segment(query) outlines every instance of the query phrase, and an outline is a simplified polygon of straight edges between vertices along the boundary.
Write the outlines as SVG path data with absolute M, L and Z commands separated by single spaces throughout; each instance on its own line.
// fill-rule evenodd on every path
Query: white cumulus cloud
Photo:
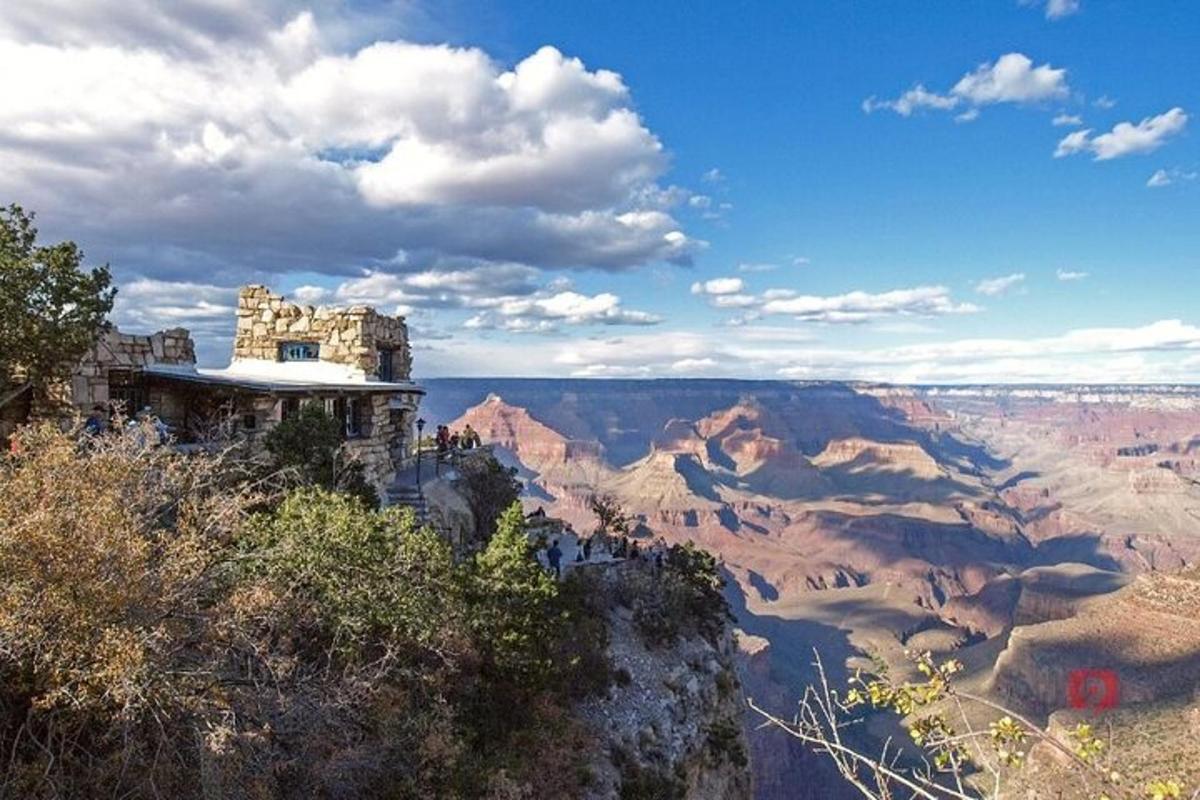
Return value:
M 705 297 L 712 308 L 740 311 L 739 315 L 726 321 L 727 325 L 739 326 L 770 316 L 789 316 L 800 322 L 843 323 L 861 323 L 892 317 L 920 316 L 925 317 L 973 313 L 980 310 L 976 305 L 954 301 L 945 286 L 923 286 L 877 293 L 854 291 L 837 295 L 804 295 L 794 289 L 775 287 L 756 293 L 749 292 L 741 278 L 720 278 L 692 284 L 691 292 Z
M 1154 117 L 1146 117 L 1136 124 L 1128 121 L 1117 123 L 1111 131 L 1093 137 L 1091 129 L 1076 131 L 1061 139 L 1054 153 L 1055 157 L 1062 157 L 1081 152 L 1092 152 L 1096 161 L 1109 160 L 1127 155 L 1151 152 L 1161 147 L 1168 139 L 1184 130 L 1189 117 L 1181 107 L 1175 107 Z
M 906 117 L 920 110 L 948 111 L 967 105 L 965 110 L 956 115 L 956 121 L 968 122 L 978 118 L 982 106 L 1000 103 L 1032 103 L 1065 98 L 1069 93 L 1065 69 L 1052 67 L 1049 63 L 1036 66 L 1031 58 L 1019 52 L 1012 52 L 1001 56 L 993 62 L 986 62 L 961 77 L 949 91 L 944 93 L 929 90 L 923 84 L 918 83 L 894 100 L 881 100 L 873 95 L 862 102 L 862 111 L 869 113 L 882 109 L 888 109 Z
M 1058 19 L 1078 13 L 1081 8 L 1081 0 L 1047 0 L 1045 10 L 1045 14 L 1048 19 Z
M 696 282 L 691 285 L 691 293 L 717 296 L 736 294 L 744 290 L 744 280 L 734 277 L 720 277 L 701 282 Z
M 858 323 L 893 316 L 937 316 L 972 313 L 980 310 L 976 305 L 952 301 L 948 288 L 940 286 L 923 286 L 878 293 L 857 291 L 831 296 L 800 295 L 786 296 L 780 293 L 762 303 L 761 312 L 766 315 L 786 315 L 802 321 L 837 323 Z
M 1168 172 L 1164 169 L 1157 169 L 1147 181 L 1147 187 L 1155 188 L 1169 185 L 1173 182 Z
M 1006 102 L 1024 103 L 1066 97 L 1069 91 L 1066 81 L 1066 70 L 1045 64 L 1035 67 L 1029 57 L 1020 53 L 1009 53 L 1002 56 L 993 63 L 985 63 L 958 81 L 951 93 L 978 105 Z
M 1082 6 L 1081 0 L 1020 0 L 1022 5 L 1043 7 L 1045 17 L 1050 20 L 1058 20 L 1078 13 Z
M 926 89 L 923 85 L 918 83 L 894 100 L 880 100 L 873 96 L 863 101 L 862 106 L 864 112 L 869 113 L 883 109 L 889 109 L 905 117 L 909 116 L 915 111 L 922 109 L 947 110 L 955 108 L 959 102 L 959 98 L 937 94 Z
M 668 163 L 663 145 L 638 115 L 622 77 L 545 46 L 508 67 L 478 48 L 422 44 L 396 39 L 357 44 L 352 13 L 287 15 L 289 4 L 272 0 L 254 4 L 191 0 L 162 5 L 140 0 L 49 1 L 45 4 L 0 4 L 0 74 L 23 76 L 0 86 L 0 193 L 41 211 L 43 233 L 74 237 L 125 275 L 178 280 L 201 270 L 225 282 L 301 270 L 345 275 L 408 253 L 410 264 L 452 259 L 547 266 L 622 269 L 660 261 L 686 262 L 702 244 L 688 236 L 669 212 L 649 202 Z
M 711 296 L 710 301 L 711 305 L 717 308 L 750 308 L 758 305 L 762 302 L 758 297 L 747 294 L 738 293 L 736 294 L 726 294 Z
M 505 300 L 492 309 L 470 318 L 464 325 L 469 328 L 484 329 L 492 328 L 515 332 L 556 330 L 559 324 L 574 325 L 598 324 L 603 325 L 654 325 L 662 321 L 661 317 L 646 312 L 624 309 L 617 294 L 602 293 L 591 296 L 568 290 L 556 292 L 544 292 L 531 297 Z

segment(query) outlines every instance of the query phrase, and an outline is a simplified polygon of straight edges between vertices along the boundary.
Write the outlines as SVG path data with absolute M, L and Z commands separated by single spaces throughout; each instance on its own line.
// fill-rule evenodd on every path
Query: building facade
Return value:
M 147 409 L 164 422 L 178 443 L 200 443 L 238 436 L 253 441 L 308 403 L 320 403 L 344 427 L 346 457 L 362 462 L 367 475 L 382 496 L 411 456 L 417 410 L 424 391 L 411 380 L 411 350 L 404 318 L 385 316 L 366 306 L 337 309 L 297 305 L 261 286 L 246 286 L 239 292 L 232 362 L 224 369 L 196 368 L 194 345 L 187 330 L 179 328 L 148 335 L 124 334 L 113 328 L 105 332 L 77 367 L 70 386 L 72 402 L 86 415 L 100 408 L 132 415 Z

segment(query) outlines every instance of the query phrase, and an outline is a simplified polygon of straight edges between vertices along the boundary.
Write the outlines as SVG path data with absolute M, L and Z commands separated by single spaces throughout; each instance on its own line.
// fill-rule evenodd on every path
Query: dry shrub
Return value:
M 237 452 L 182 456 L 136 428 L 92 438 L 46 426 L 21 430 L 16 447 L 0 464 L 0 798 L 75 798 L 476 797 L 536 784 L 538 775 L 578 754 L 580 734 L 556 708 L 583 683 L 574 666 L 559 673 L 544 662 L 555 655 L 607 675 L 602 656 L 562 645 L 586 607 L 566 596 L 529 559 L 518 507 L 508 512 L 509 536 L 499 536 L 474 562 L 455 562 L 449 545 L 400 509 L 372 510 L 355 498 L 313 487 L 280 497 Z M 577 778 L 568 772 L 553 790 L 566 797 Z
M 6 577 L 0 589 L 0 740 L 14 765 L 25 764 L 28 774 L 39 774 L 36 794 L 73 795 L 79 762 L 90 763 L 89 780 L 115 778 L 136 758 L 165 756 L 171 718 L 196 711 L 202 688 L 213 680 L 213 663 L 203 644 L 214 606 L 224 591 L 221 566 L 231 551 L 229 544 L 251 502 L 260 499 L 254 485 L 239 481 L 239 470 L 222 457 L 184 458 L 165 448 L 145 446 L 152 438 L 137 430 L 95 438 L 79 438 L 47 425 L 23 429 L 0 467 L 0 573 Z M 21 769 L 8 772 L 0 796 L 35 794 L 30 787 L 19 788 Z M 150 725 L 162 732 L 151 750 L 140 731 Z

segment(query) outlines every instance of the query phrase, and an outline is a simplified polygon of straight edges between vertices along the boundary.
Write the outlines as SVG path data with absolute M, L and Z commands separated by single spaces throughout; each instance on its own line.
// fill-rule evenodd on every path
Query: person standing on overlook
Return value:
M 481 439 L 477 431 L 473 429 L 471 425 L 467 423 L 464 428 L 461 440 L 464 449 L 473 449 L 482 445 Z
M 652 546 L 650 552 L 655 574 L 661 574 L 667 549 L 665 541 L 662 537 L 659 537 Z
M 561 564 L 562 552 L 558 544 L 558 539 L 552 541 L 551 546 L 547 552 L 547 558 L 551 568 L 554 572 L 556 579 L 561 578 Z

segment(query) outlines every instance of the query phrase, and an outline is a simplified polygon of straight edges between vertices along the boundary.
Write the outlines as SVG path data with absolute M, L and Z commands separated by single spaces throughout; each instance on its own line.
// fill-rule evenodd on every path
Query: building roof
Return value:
M 144 373 L 166 380 L 225 387 L 253 392 L 281 394 L 306 394 L 316 392 L 358 393 L 413 393 L 424 394 L 424 389 L 412 381 L 390 382 L 380 381 L 343 365 L 325 361 L 303 361 L 281 362 L 258 359 L 235 359 L 228 367 L 221 369 L 196 368 L 189 365 L 170 365 L 158 364 L 145 366 Z

